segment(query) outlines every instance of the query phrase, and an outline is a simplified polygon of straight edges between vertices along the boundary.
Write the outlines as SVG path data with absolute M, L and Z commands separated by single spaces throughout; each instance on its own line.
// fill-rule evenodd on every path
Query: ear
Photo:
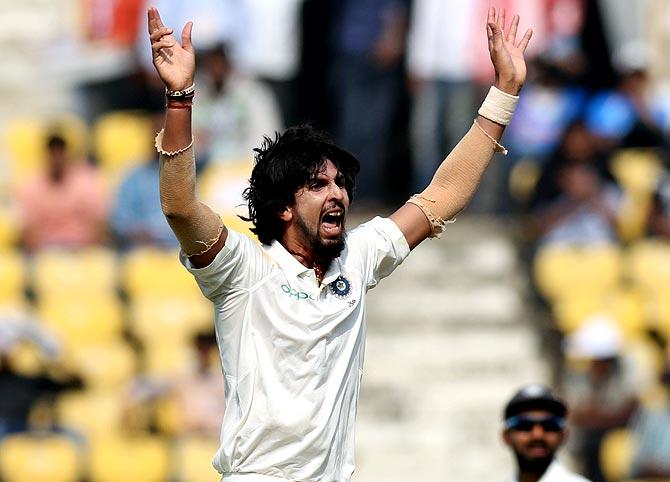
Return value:
M 512 445 L 511 439 L 508 430 L 503 430 L 501 433 L 501 438 L 504 443 L 508 446 L 511 447 Z
M 279 213 L 279 218 L 284 222 L 290 222 L 292 219 L 293 215 L 293 211 L 291 207 L 289 206 L 284 207 Z

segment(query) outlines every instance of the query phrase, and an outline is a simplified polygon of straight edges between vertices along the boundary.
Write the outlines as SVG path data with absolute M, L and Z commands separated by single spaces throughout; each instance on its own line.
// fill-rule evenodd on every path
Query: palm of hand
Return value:
M 151 39 L 153 62 L 158 74 L 169 90 L 180 90 L 184 89 L 192 84 L 195 71 L 195 52 L 191 43 L 191 36 L 192 22 L 187 23 L 182 32 L 182 44 L 180 45 L 172 34 L 172 30 L 164 26 L 158 12 L 154 7 L 148 10 L 148 29 Z
M 159 52 L 154 54 L 154 64 L 161 78 L 170 90 L 178 90 L 183 89 L 189 86 L 195 69 L 195 55 L 182 47 L 175 41 L 173 36 L 169 35 L 174 43 L 173 47 L 167 49 L 163 49 Z
M 489 50 L 492 62 L 494 66 L 496 75 L 496 82 L 513 91 L 509 93 L 516 94 L 525 81 L 527 72 L 524 54 L 533 31 L 528 29 L 519 42 L 515 41 L 519 22 L 519 16 L 515 15 L 506 33 L 505 30 L 505 13 L 504 9 L 497 13 L 492 7 L 489 12 L 487 27 Z

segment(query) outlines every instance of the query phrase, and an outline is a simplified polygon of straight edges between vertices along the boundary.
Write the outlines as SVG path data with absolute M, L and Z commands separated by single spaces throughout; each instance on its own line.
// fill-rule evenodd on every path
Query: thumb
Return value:
M 193 52 L 194 50 L 191 40 L 191 36 L 193 24 L 190 20 L 184 27 L 182 33 L 182 47 L 189 52 Z

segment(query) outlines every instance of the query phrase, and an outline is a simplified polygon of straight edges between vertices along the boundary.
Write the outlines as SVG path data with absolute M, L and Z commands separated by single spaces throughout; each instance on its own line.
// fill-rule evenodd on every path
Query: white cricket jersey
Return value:
M 409 247 L 399 228 L 389 219 L 378 217 L 353 229 L 346 237 L 346 246 L 340 257 L 334 260 L 319 286 L 313 270 L 303 266 L 277 241 L 268 247 L 234 231 L 229 231 L 225 246 L 209 266 L 199 269 L 193 268 L 183 253 L 180 260 L 195 277 L 202 291 L 215 305 L 216 331 L 225 378 L 225 410 L 220 447 L 213 460 L 214 467 L 224 475 L 224 480 L 247 482 L 270 480 L 313 481 L 348 481 L 354 470 L 354 427 L 365 349 L 365 292 L 394 270 L 409 253 Z
M 549 466 L 538 482 L 590 482 L 589 480 L 580 475 L 570 472 L 557 461 L 555 459 Z M 516 475 L 509 480 L 509 482 L 518 482 L 518 476 Z

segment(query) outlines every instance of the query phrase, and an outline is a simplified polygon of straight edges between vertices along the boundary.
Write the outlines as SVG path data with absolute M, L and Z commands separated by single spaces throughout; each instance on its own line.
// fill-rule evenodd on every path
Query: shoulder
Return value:
M 541 480 L 544 482 L 591 482 L 590 480 L 576 473 L 570 471 L 557 461 L 554 461 L 550 467 L 547 474 L 546 481 L 544 476 Z

